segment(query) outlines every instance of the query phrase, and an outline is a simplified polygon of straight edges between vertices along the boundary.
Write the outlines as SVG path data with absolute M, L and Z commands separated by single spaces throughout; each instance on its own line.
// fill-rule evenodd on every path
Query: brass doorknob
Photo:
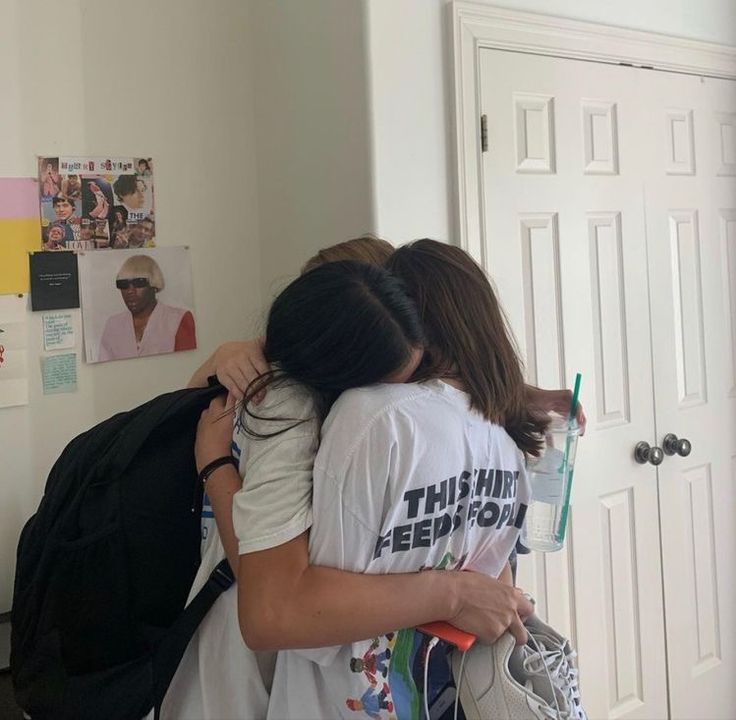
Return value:
M 663 450 L 666 455 L 672 455 L 676 454 L 682 457 L 686 457 L 690 454 L 692 447 L 690 441 L 685 438 L 678 438 L 674 433 L 668 433 L 663 440 Z
M 649 463 L 655 466 L 661 464 L 664 458 L 664 453 L 661 447 L 651 446 L 645 441 L 641 441 L 635 446 L 634 457 L 637 463 L 642 464 Z

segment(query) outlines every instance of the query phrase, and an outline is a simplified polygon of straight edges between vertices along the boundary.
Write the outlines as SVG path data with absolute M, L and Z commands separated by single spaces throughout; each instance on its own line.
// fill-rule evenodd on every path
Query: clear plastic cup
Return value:
M 527 464 L 527 472 L 531 486 L 531 500 L 526 516 L 521 538 L 523 544 L 530 549 L 545 552 L 558 551 L 563 547 L 568 513 L 570 494 L 579 429 L 576 420 L 554 415 L 545 433 L 545 447 L 538 458 L 530 458 Z

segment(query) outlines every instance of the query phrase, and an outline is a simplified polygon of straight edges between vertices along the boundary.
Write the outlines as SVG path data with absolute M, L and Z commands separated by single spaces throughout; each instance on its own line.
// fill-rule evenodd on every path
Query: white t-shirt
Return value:
M 264 402 L 252 410 L 260 416 L 271 419 L 257 421 L 251 418 L 248 425 L 257 433 L 268 434 L 284 430 L 281 434 L 265 440 L 254 440 L 245 436 L 241 428 L 236 428 L 235 441 L 248 448 L 241 465 L 241 473 L 245 478 L 242 489 L 234 496 L 233 515 L 234 530 L 239 541 L 239 555 L 277 547 L 293 539 L 310 528 L 312 521 L 312 470 L 319 439 L 319 424 L 310 392 L 301 385 L 285 381 L 282 385 L 269 387 Z
M 243 488 L 234 496 L 233 519 L 241 553 L 265 549 L 283 544 L 310 528 L 311 520 L 312 467 L 317 445 L 319 425 L 315 417 L 312 398 L 304 388 L 292 383 L 271 386 L 262 404 L 251 409 L 260 416 L 284 419 L 277 421 L 248 418 L 248 426 L 256 432 L 265 434 L 287 428 L 286 432 L 269 439 L 255 439 L 247 435 L 241 422 L 235 421 L 232 454 L 239 459 L 239 471 L 244 480 Z M 238 622 L 237 587 L 233 585 L 219 597 L 200 625 L 189 643 L 167 693 L 162 708 L 162 720 L 213 720 L 217 719 L 262 720 L 266 715 L 276 653 L 253 652 L 243 643 Z M 208 498 L 205 494 L 202 516 L 202 561 L 188 598 L 189 603 L 206 582 L 211 572 L 225 555 Z
M 384 385 L 343 393 L 323 426 L 322 441 L 314 466 L 314 521 L 310 536 L 310 563 L 365 573 L 399 573 L 431 568 L 464 568 L 497 577 L 505 566 L 519 533 L 531 495 L 520 451 L 502 427 L 484 421 L 479 414 L 469 409 L 468 395 L 439 380 L 416 385 Z M 422 717 L 422 659 L 427 637 L 410 628 L 345 646 L 279 653 L 269 709 L 269 718 L 361 718 L 406 720 Z

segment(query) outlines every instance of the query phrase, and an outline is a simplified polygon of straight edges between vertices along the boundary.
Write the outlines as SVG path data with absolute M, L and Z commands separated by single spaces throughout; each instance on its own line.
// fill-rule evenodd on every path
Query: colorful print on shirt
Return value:
M 354 673 L 363 674 L 363 679 L 369 684 L 361 698 L 348 698 L 345 703 L 349 709 L 366 713 L 373 720 L 395 719 L 424 720 L 424 672 L 430 638 L 425 634 L 410 628 L 373 639 L 363 657 L 350 659 L 350 670 Z M 432 652 L 430 660 L 433 664 L 428 674 L 430 687 L 426 689 L 432 701 L 451 679 L 451 672 L 447 654 L 449 647 L 443 643 Z M 463 558 L 458 560 L 448 551 L 434 568 L 430 567 L 421 569 L 452 570 L 462 566 Z

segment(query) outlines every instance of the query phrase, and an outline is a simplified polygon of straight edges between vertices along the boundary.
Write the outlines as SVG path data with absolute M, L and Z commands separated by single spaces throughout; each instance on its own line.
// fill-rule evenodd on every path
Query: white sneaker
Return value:
M 545 674 L 541 662 L 546 663 L 553 681 L 564 697 L 569 710 L 570 720 L 588 720 L 582 705 L 578 681 L 577 653 L 572 647 L 569 641 L 550 626 L 533 614 L 525 622 L 526 628 L 535 641 L 544 647 L 544 658 L 535 664 L 529 666 Z
M 514 636 L 506 633 L 492 646 L 477 643 L 467 652 L 461 673 L 462 653 L 454 650 L 452 660 L 453 672 L 461 704 L 468 720 L 568 720 L 573 717 L 564 695 L 544 669 L 545 664 L 549 670 L 548 659 L 528 645 L 516 647 Z

